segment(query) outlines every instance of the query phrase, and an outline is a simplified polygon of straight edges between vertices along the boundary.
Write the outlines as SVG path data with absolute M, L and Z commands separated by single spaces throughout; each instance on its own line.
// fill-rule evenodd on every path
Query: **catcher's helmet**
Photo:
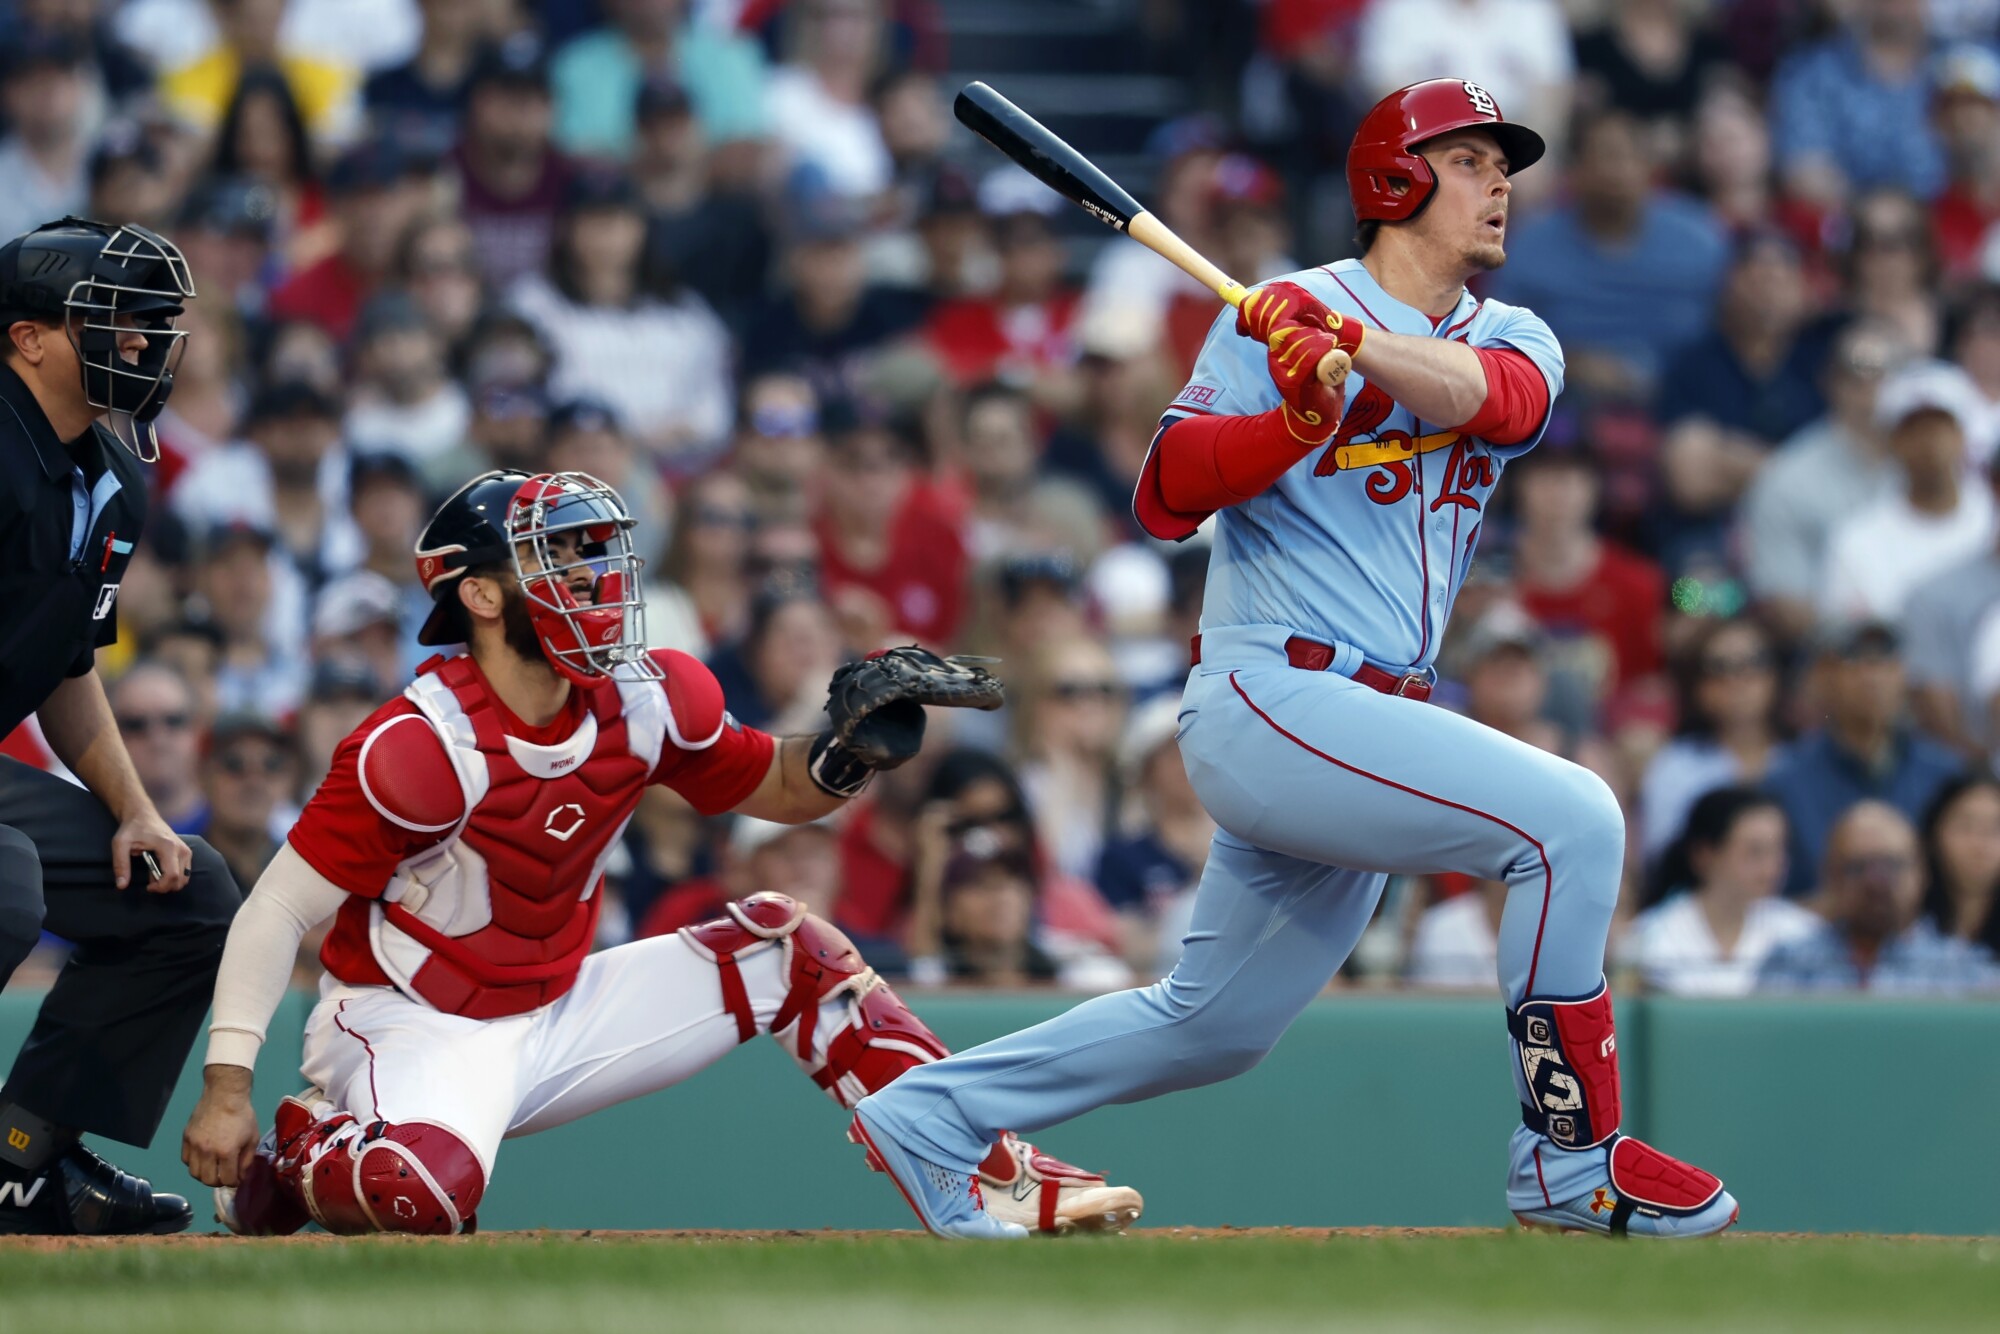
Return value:
M 1508 159 L 1510 176 L 1542 158 L 1547 148 L 1541 136 L 1526 126 L 1506 121 L 1491 94 L 1474 82 L 1452 79 L 1433 79 L 1408 86 L 1386 96 L 1365 116 L 1351 144 L 1347 162 L 1347 178 L 1357 221 L 1403 221 L 1417 216 L 1435 195 L 1436 177 L 1418 149 L 1422 143 L 1454 130 L 1477 128 L 1492 134 Z
M 644 563 L 633 550 L 630 536 L 634 521 L 614 489 L 583 473 L 534 474 L 504 469 L 477 476 L 442 504 L 420 536 L 415 553 L 417 572 L 436 605 L 417 637 L 430 646 L 462 642 L 468 632 L 456 593 L 458 579 L 470 569 L 493 565 L 512 570 L 527 602 L 530 618 L 550 665 L 573 682 L 585 684 L 613 676 L 657 678 L 661 673 L 647 652 L 639 571 Z M 578 558 L 566 563 L 554 555 L 547 541 L 552 534 L 580 529 Z M 591 576 L 592 601 L 579 601 L 569 580 L 581 568 Z
M 188 266 L 178 247 L 156 232 L 137 224 L 115 225 L 67 216 L 0 245 L 0 328 L 24 318 L 62 324 L 79 356 L 85 400 L 98 409 L 127 415 L 138 428 L 127 446 L 145 462 L 158 460 L 157 440 L 150 425 L 167 403 L 186 332 L 173 325 L 195 294 Z M 135 329 L 145 335 L 146 347 L 129 362 L 119 353 L 119 339 Z

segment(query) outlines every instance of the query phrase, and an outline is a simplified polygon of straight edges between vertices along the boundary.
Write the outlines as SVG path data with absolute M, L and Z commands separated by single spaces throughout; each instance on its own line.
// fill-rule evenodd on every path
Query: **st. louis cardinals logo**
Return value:
M 1475 112 L 1483 116 L 1499 118 L 1500 114 L 1497 104 L 1490 93 L 1482 87 L 1470 81 L 1463 81 L 1462 86 Z
M 1432 512 L 1452 504 L 1478 512 L 1482 507 L 1481 488 L 1492 488 L 1498 474 L 1490 454 L 1476 450 L 1474 440 L 1456 431 L 1437 431 L 1417 437 L 1401 429 L 1380 430 L 1397 406 L 1385 391 L 1367 383 L 1349 406 L 1339 428 L 1315 467 L 1315 476 L 1330 476 L 1342 471 L 1371 469 L 1365 485 L 1366 495 L 1377 504 L 1392 505 L 1424 487 L 1418 457 L 1448 447 L 1451 451 L 1436 495 L 1429 501 Z

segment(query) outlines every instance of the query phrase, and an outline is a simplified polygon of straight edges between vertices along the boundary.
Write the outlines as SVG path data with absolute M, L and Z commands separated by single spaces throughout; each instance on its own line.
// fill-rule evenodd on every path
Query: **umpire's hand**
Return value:
M 129 815 L 119 826 L 112 841 L 112 864 L 116 888 L 127 889 L 135 861 L 150 852 L 161 873 L 155 879 L 147 867 L 145 889 L 152 893 L 170 893 L 181 889 L 188 883 L 193 854 L 188 846 L 149 805 L 145 810 Z

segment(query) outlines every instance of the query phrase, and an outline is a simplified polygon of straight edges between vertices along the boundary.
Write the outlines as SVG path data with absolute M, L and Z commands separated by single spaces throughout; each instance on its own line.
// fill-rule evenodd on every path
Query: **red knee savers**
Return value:
M 1508 1023 L 1531 1100 L 1523 1104 L 1523 1123 L 1563 1149 L 1581 1150 L 1603 1143 L 1617 1131 L 1622 1115 L 1613 1008 L 1607 985 L 1602 982 L 1592 994 L 1578 998 L 1529 997 L 1508 1014 Z
M 446 1127 L 423 1121 L 362 1124 L 343 1114 L 316 1126 L 296 1159 L 302 1198 L 313 1219 L 331 1233 L 390 1232 L 420 1234 L 449 1234 L 463 1231 L 481 1199 L 487 1178 L 477 1155 L 461 1137 Z

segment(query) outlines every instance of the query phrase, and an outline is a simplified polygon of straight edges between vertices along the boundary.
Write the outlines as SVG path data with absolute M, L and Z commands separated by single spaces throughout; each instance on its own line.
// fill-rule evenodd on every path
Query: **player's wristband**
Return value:
M 858 757 L 841 745 L 830 731 L 816 737 L 809 753 L 808 772 L 813 782 L 829 795 L 844 799 L 852 798 L 863 790 L 874 771 Z
M 1359 318 L 1337 312 L 1329 312 L 1325 327 L 1334 336 L 1338 349 L 1348 353 L 1350 358 L 1358 354 L 1364 340 L 1366 328 Z

